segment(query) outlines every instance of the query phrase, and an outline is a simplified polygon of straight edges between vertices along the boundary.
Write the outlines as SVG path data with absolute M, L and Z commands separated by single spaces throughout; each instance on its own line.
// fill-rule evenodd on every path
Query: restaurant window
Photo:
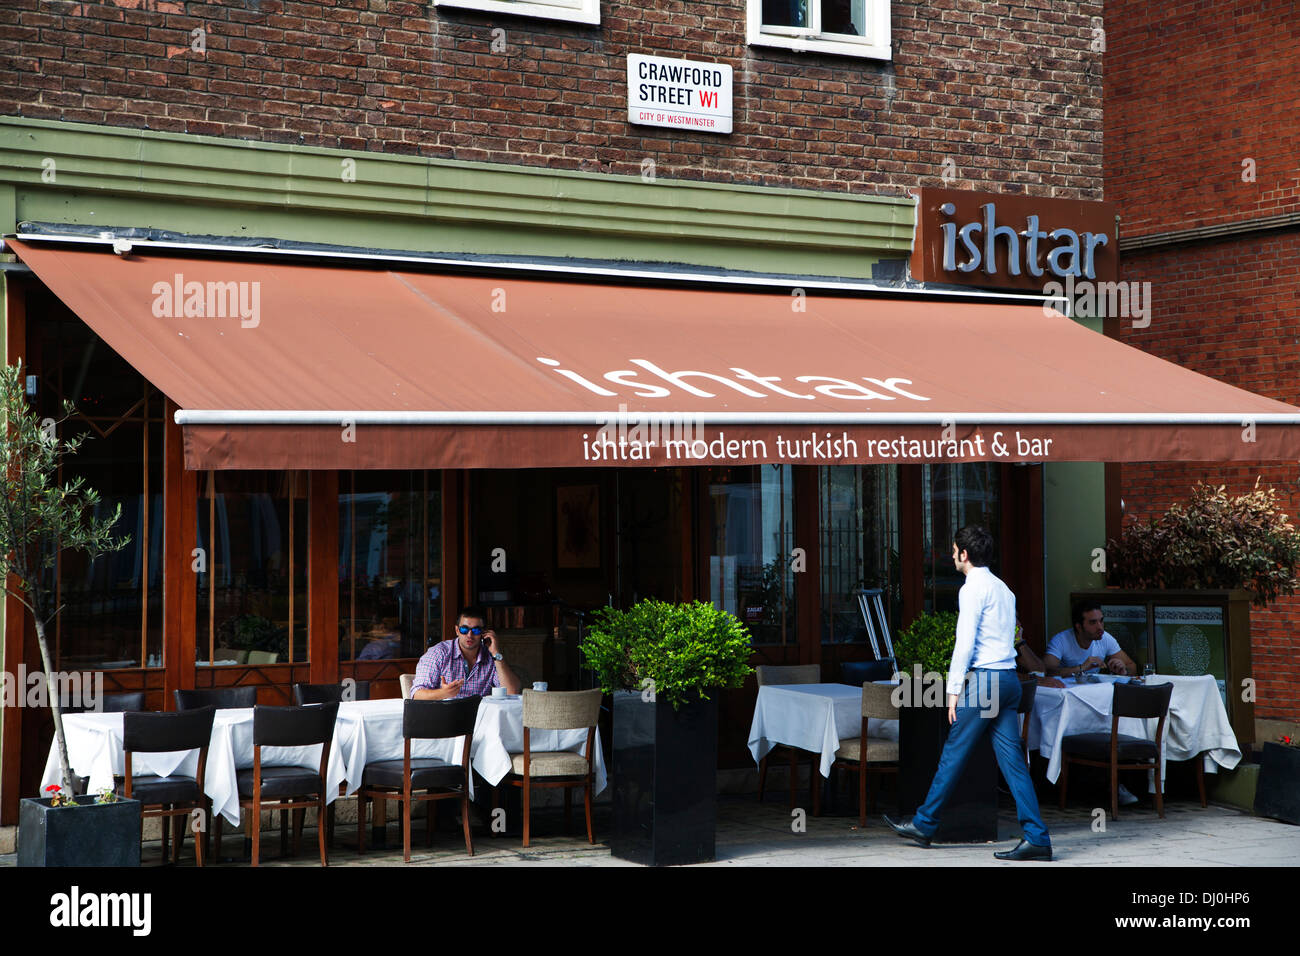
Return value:
M 895 466 L 832 466 L 818 468 L 821 543 L 822 643 L 866 643 L 870 640 L 859 599 L 872 599 L 871 591 L 879 591 L 891 631 L 897 627 L 901 614 L 898 472 Z
M 792 556 L 794 545 L 794 501 L 791 469 L 781 464 L 747 467 L 706 469 L 706 526 L 709 539 L 708 592 L 714 605 L 735 615 L 749 627 L 754 644 L 796 644 L 795 571 Z
M 43 303 L 37 294 L 31 300 L 33 354 L 49 358 L 26 369 L 35 375 L 34 407 L 44 416 L 61 422 L 58 435 L 64 439 L 82 438 L 78 452 L 64 457 L 56 480 L 61 486 L 80 478 L 101 497 L 93 516 L 107 519 L 121 506 L 121 515 L 110 531 L 114 538 L 128 537 L 125 547 L 89 561 L 84 553 L 65 551 L 44 574 L 59 612 L 49 630 L 56 667 L 67 669 L 108 669 L 162 666 L 162 430 L 164 397 L 82 322 L 56 302 Z M 73 401 L 76 412 L 63 422 L 63 400 Z
M 980 524 L 987 528 L 994 536 L 994 554 L 989 567 L 997 575 L 1001 555 L 1005 547 L 1014 547 L 1016 543 L 1000 541 L 1001 495 L 999 465 L 991 463 L 922 465 L 923 582 L 925 610 L 957 611 L 957 594 L 965 577 L 955 569 L 952 558 L 953 539 L 960 528 L 970 524 Z
M 752 45 L 771 46 L 810 52 L 882 59 L 891 58 L 890 19 L 888 0 L 748 0 L 748 42 Z
M 434 6 L 460 8 L 495 13 L 596 25 L 600 22 L 598 0 L 434 0 Z
M 309 660 L 307 633 L 307 502 L 305 473 L 265 471 L 209 471 L 200 476 L 196 567 L 197 579 L 196 653 L 199 665 L 300 663 Z
M 419 657 L 427 647 L 441 640 L 441 492 L 439 471 L 356 471 L 341 474 L 339 501 L 339 660 L 376 660 Z

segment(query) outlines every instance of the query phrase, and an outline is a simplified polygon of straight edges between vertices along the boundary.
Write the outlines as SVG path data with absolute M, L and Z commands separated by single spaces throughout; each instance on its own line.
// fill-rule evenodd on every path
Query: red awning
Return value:
M 820 464 L 1002 461 L 1295 460 L 1300 457 L 1300 409 L 1194 373 L 1098 334 L 1038 306 L 672 287 L 638 287 L 493 275 L 454 275 L 173 255 L 140 248 L 127 255 L 11 239 L 10 246 L 47 286 L 119 354 L 180 406 L 189 468 L 476 468 L 785 463 Z

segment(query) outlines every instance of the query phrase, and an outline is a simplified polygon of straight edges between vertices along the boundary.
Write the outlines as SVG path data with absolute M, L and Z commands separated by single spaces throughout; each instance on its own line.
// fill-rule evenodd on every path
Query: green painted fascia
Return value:
M 865 196 L 604 174 L 393 155 L 0 116 L 0 183 L 15 186 L 14 223 L 0 223 L 6 230 L 22 220 L 151 227 L 192 234 L 243 235 L 417 251 L 500 253 L 688 263 L 715 267 L 829 275 L 869 276 L 872 263 L 910 256 L 915 206 L 911 197 Z

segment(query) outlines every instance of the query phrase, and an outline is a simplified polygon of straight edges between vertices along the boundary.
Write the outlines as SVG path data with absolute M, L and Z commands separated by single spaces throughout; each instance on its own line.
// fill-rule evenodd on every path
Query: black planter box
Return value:
M 933 838 L 936 842 L 992 842 L 997 840 L 997 785 L 998 775 L 990 734 L 985 734 L 971 752 L 958 782 L 940 815 L 940 825 Z M 900 707 L 899 734 L 900 769 L 899 774 L 899 812 L 904 819 L 910 818 L 924 801 L 934 778 L 949 729 L 946 706 L 918 706 Z M 919 701 L 922 695 L 919 685 L 913 699 Z
M 718 713 L 716 700 L 692 702 L 675 711 L 670 703 L 648 703 L 636 692 L 614 693 L 612 745 L 613 810 L 612 853 L 615 857 L 649 865 L 679 865 L 713 861 L 715 854 Z
M 17 852 L 17 866 L 72 867 L 139 867 L 141 807 L 140 801 L 122 799 L 110 804 L 96 804 L 92 795 L 77 798 L 78 806 L 51 807 L 49 799 L 21 799 Z
M 1269 817 L 1300 826 L 1300 749 L 1270 742 L 1263 745 L 1255 797 L 1254 810 L 1256 815 Z

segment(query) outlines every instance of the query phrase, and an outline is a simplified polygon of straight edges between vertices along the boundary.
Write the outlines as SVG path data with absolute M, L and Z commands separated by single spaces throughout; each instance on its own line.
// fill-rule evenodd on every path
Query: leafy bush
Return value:
M 740 686 L 752 671 L 747 662 L 751 652 L 749 632 L 737 618 L 707 602 L 676 604 L 646 598 L 626 611 L 605 607 L 593 614 L 593 622 L 580 648 L 587 665 L 595 671 L 605 692 L 620 690 L 653 691 L 656 700 L 666 700 L 676 708 L 697 696 L 708 700 L 707 690 Z
M 949 668 L 955 645 L 958 616 L 957 612 L 923 612 L 894 638 L 895 657 L 899 670 L 905 677 L 910 675 L 917 663 L 921 665 L 922 673 L 946 673 Z
M 1176 504 L 1162 516 L 1124 528 L 1119 541 L 1109 540 L 1107 584 L 1129 589 L 1248 589 L 1254 593 L 1254 603 L 1260 606 L 1297 591 L 1296 565 L 1300 560 L 1300 535 L 1277 504 L 1278 495 L 1273 488 L 1260 488 L 1258 479 L 1254 491 L 1231 497 L 1224 488 L 1197 483 L 1186 506 Z

